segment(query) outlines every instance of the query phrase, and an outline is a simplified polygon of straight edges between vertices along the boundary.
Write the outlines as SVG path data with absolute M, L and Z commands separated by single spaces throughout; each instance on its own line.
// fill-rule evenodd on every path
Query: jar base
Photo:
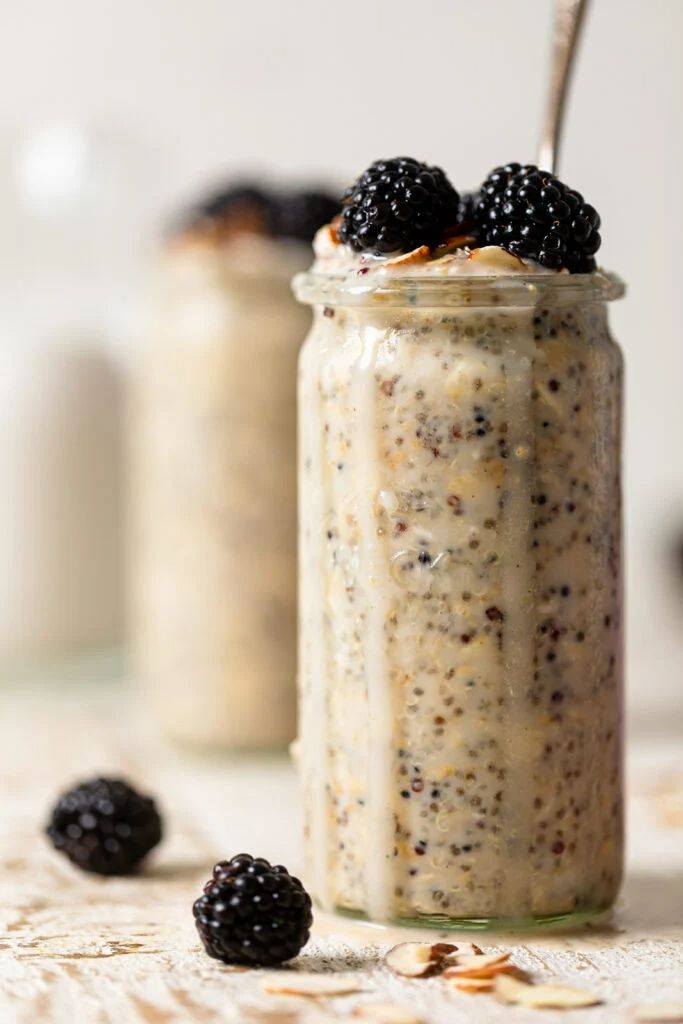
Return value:
M 452 917 L 436 914 L 431 915 L 397 916 L 385 922 L 373 922 L 365 912 L 350 908 L 336 907 L 334 913 L 340 916 L 362 921 L 380 927 L 384 925 L 411 928 L 434 929 L 442 931 L 472 931 L 509 932 L 543 930 L 572 931 L 589 924 L 602 923 L 611 914 L 612 905 L 593 908 L 581 908 L 571 912 L 513 917 Z

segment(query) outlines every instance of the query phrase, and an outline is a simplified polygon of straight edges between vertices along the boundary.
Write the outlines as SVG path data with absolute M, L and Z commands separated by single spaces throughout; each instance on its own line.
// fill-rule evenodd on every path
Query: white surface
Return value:
M 0 209 L 6 246 L 17 224 L 8 205 L 9 145 L 45 118 L 57 117 L 98 122 L 125 148 L 127 217 L 118 215 L 116 244 L 109 247 L 112 265 L 135 272 L 152 223 L 207 180 L 224 171 L 256 165 L 291 174 L 318 171 L 344 182 L 373 158 L 407 152 L 444 164 L 461 187 L 473 186 L 496 162 L 534 157 L 545 83 L 551 3 L 547 0 L 426 0 L 417 6 L 412 0 L 300 0 L 294 5 L 271 0 L 249 5 L 233 0 L 120 0 L 109 2 L 27 0 L 13 6 L 0 38 L 0 148 Z M 660 710 L 683 717 L 680 683 L 683 661 L 683 599 L 674 587 L 669 546 L 672 532 L 683 527 L 683 472 L 679 449 L 683 431 L 683 310 L 680 287 L 683 204 L 683 147 L 680 125 L 683 102 L 683 63 L 680 58 L 683 12 L 681 0 L 594 0 L 589 11 L 567 121 L 562 173 L 600 209 L 604 223 L 603 260 L 629 282 L 629 297 L 614 308 L 613 323 L 627 353 L 627 504 L 629 591 L 629 669 L 632 711 L 642 716 Z
M 298 795 L 292 768 L 285 759 L 203 758 L 172 752 L 161 744 L 134 701 L 122 688 L 59 686 L 53 678 L 44 685 L 0 692 L 0 1020 L 5 1024 L 225 1024 L 246 1022 L 245 1007 L 261 1001 L 259 971 L 233 974 L 203 954 L 192 923 L 191 907 L 215 860 L 246 850 L 296 868 L 300 863 Z M 568 935 L 476 936 L 482 946 L 513 950 L 513 959 L 540 980 L 562 979 L 601 996 L 604 1005 L 571 1014 L 514 1010 L 498 1005 L 490 996 L 450 993 L 440 979 L 408 981 L 391 976 L 380 961 L 389 944 L 417 934 L 374 928 L 317 915 L 313 939 L 292 969 L 361 972 L 363 995 L 332 1000 L 329 1007 L 345 1020 L 354 1004 L 389 997 L 421 1012 L 428 1024 L 556 1024 L 611 1024 L 628 1019 L 635 1004 L 683 997 L 683 761 L 679 742 L 642 737 L 631 745 L 629 761 L 630 824 L 629 867 L 623 895 L 613 921 Z M 104 880 L 80 873 L 47 846 L 40 832 L 56 792 L 97 771 L 126 773 L 157 797 L 165 815 L 166 837 L 141 876 Z

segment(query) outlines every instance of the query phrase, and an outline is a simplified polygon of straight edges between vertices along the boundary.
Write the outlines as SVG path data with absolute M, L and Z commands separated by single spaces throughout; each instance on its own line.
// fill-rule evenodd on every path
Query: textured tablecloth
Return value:
M 632 737 L 629 747 L 629 849 L 627 878 L 619 908 L 610 922 L 570 935 L 479 936 L 483 947 L 512 949 L 515 961 L 541 979 L 562 979 L 600 994 L 603 1005 L 572 1012 L 523 1010 L 498 1004 L 490 995 L 454 993 L 440 978 L 410 981 L 395 977 L 382 964 L 382 954 L 395 941 L 416 936 L 318 916 L 310 945 L 288 970 L 352 970 L 362 976 L 362 993 L 320 1001 L 263 995 L 260 971 L 234 972 L 207 958 L 197 942 L 190 907 L 215 860 L 246 850 L 300 869 L 298 797 L 294 773 L 286 758 L 232 758 L 189 755 L 165 747 L 127 686 L 89 682 L 65 685 L 56 679 L 0 689 L 0 1021 L 4 1024 L 164 1024 L 258 1020 L 263 1009 L 283 1009 L 285 1022 L 348 1019 L 356 1004 L 388 999 L 418 1011 L 428 1024 L 581 1021 L 609 1024 L 630 1020 L 636 1003 L 683 999 L 683 749 L 680 741 L 665 735 Z M 141 876 L 128 879 L 102 879 L 81 874 L 49 848 L 40 831 L 57 792 L 79 778 L 100 772 L 124 773 L 158 796 L 167 824 L 167 837 Z

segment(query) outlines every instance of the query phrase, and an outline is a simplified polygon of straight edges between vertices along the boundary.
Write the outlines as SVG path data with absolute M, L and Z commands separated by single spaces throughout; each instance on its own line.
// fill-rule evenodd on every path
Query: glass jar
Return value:
M 297 297 L 314 306 L 314 323 L 300 357 L 300 739 L 309 875 L 317 901 L 325 908 L 385 921 L 448 927 L 520 925 L 588 918 L 613 904 L 620 881 L 622 857 L 622 625 L 620 438 L 622 358 L 608 330 L 606 301 L 623 294 L 619 281 L 599 275 L 443 278 L 393 275 L 377 286 L 310 272 L 296 278 Z
M 221 248 L 200 242 L 177 243 L 166 255 L 142 354 L 133 375 L 130 432 L 130 627 L 135 668 L 167 733 L 194 745 L 254 749 L 286 746 L 295 730 L 296 595 L 296 359 L 311 316 L 292 299 L 288 276 L 309 255 L 305 246 L 293 252 L 270 239 L 252 239 Z

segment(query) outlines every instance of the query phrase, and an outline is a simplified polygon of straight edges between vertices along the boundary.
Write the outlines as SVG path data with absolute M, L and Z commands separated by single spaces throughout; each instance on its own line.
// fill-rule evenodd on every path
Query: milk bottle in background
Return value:
M 122 372 L 117 325 L 126 319 L 123 276 L 132 265 L 132 219 L 121 214 L 136 209 L 136 156 L 127 139 L 76 124 L 57 122 L 42 125 L 19 141 L 1 168 L 8 174 L 6 228 L 14 247 L 0 286 L 0 565 L 0 678 L 11 678 L 28 670 L 84 663 L 91 674 L 96 666 L 81 657 L 116 650 L 122 641 Z
M 97 345 L 50 338 L 18 340 L 16 332 L 8 339 L 4 330 L 0 339 L 0 559 L 0 668 L 10 672 L 41 662 L 109 649 L 120 641 L 121 621 L 121 430 L 122 384 L 118 368 Z

